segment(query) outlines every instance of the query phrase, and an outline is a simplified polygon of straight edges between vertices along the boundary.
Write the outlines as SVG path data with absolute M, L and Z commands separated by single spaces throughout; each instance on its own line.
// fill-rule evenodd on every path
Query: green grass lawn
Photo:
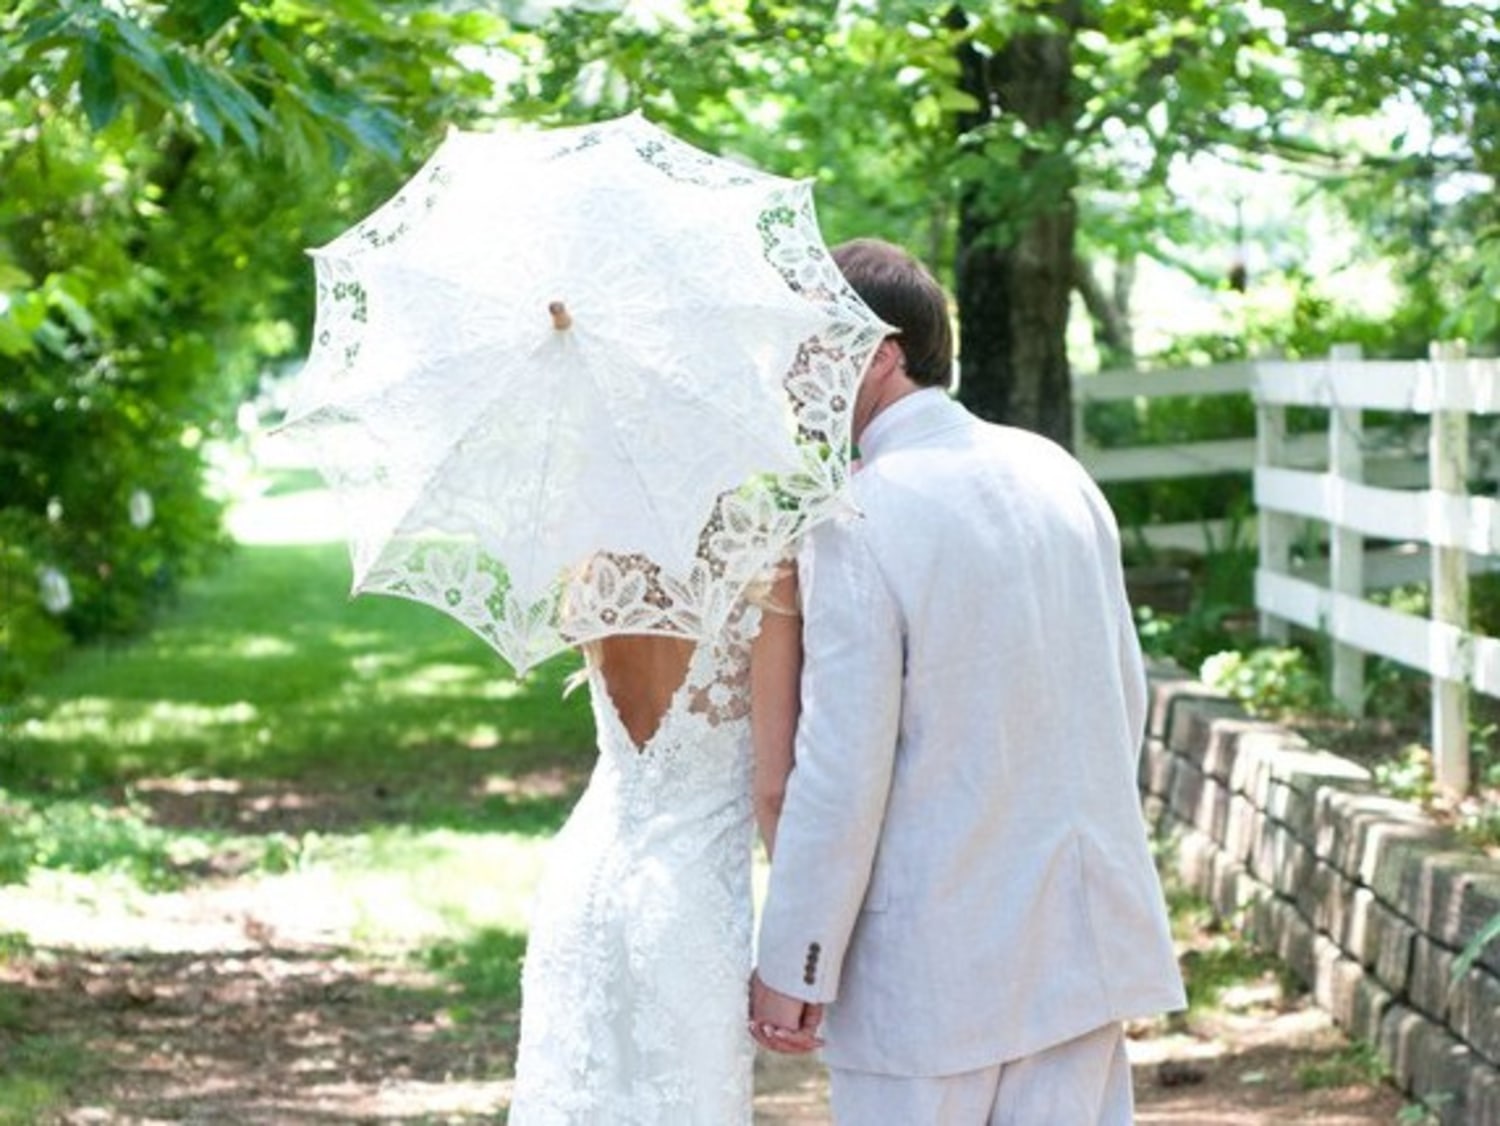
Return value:
M 475 1004 L 516 1004 L 525 910 L 540 867 L 544 843 L 565 817 L 594 760 L 586 693 L 563 699 L 562 686 L 576 662 L 559 658 L 519 682 L 481 640 L 430 608 L 385 598 L 347 598 L 348 564 L 342 545 L 243 545 L 219 572 L 190 586 L 153 632 L 135 643 L 83 650 L 21 702 L 0 730 L 0 883 L 55 897 L 148 908 L 153 896 L 236 881 L 299 902 L 336 906 L 342 942 L 358 956 L 420 966 L 446 980 L 455 1021 Z M 88 1064 L 87 1054 L 27 1022 L 27 997 L 0 984 L 0 1121 L 33 1121 Z M 0 945 L 0 964 L 28 948 L 14 935 Z

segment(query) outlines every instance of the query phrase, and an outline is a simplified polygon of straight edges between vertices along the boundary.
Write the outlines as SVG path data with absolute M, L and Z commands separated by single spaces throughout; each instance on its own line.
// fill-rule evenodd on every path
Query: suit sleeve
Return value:
M 1116 605 L 1118 654 L 1123 700 L 1133 759 L 1138 760 L 1144 748 L 1145 730 L 1149 705 L 1149 692 L 1140 640 L 1128 594 L 1122 560 L 1121 542 L 1117 522 L 1104 496 L 1094 483 L 1085 478 L 1084 487 L 1100 537 L 1100 561 L 1105 573 L 1103 577 L 1107 595 Z
M 836 997 L 845 954 L 871 875 L 892 779 L 900 720 L 904 645 L 902 619 L 867 541 L 862 519 L 825 523 L 814 532 L 803 555 L 804 657 L 801 707 L 794 767 L 788 781 L 761 926 L 758 953 L 758 974 L 771 988 L 810 1002 L 826 1002 Z
M 1128 599 L 1121 599 L 1120 630 L 1120 666 L 1128 729 L 1133 741 L 1132 752 L 1135 760 L 1139 760 L 1144 749 L 1149 700 L 1148 686 L 1141 646 Z

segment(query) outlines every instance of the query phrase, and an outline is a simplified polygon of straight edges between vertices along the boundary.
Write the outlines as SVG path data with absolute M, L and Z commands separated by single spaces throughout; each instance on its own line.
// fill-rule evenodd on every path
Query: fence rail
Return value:
M 1226 474 L 1243 474 L 1248 483 L 1257 466 L 1260 437 L 1252 436 L 1119 447 L 1101 446 L 1090 432 L 1087 407 L 1097 403 L 1139 401 L 1149 404 L 1173 397 L 1239 396 L 1252 404 L 1257 374 L 1267 365 L 1247 362 L 1145 372 L 1119 371 L 1075 378 L 1072 389 L 1075 443 L 1079 458 L 1100 483 L 1176 480 Z M 1203 554 L 1227 542 L 1232 534 L 1256 535 L 1254 517 L 1237 521 L 1214 519 L 1148 524 L 1127 529 L 1130 538 L 1151 548 Z M 1403 446 L 1397 433 L 1387 428 L 1370 430 L 1365 440 L 1371 449 L 1367 456 L 1367 479 L 1395 487 L 1425 485 L 1428 473 L 1425 458 Z M 1327 435 L 1320 433 L 1291 433 L 1281 439 L 1280 465 L 1311 470 L 1322 469 L 1328 457 Z M 1288 369 L 1307 369 L 1296 378 L 1314 387 L 1318 385 L 1317 365 L 1287 364 Z M 1377 568 L 1377 574 L 1406 575 L 1409 563 L 1395 559 Z
M 1432 729 L 1437 781 L 1442 790 L 1459 795 L 1469 788 L 1468 691 L 1500 697 L 1500 641 L 1469 630 L 1469 578 L 1472 571 L 1500 570 L 1500 499 L 1468 492 L 1475 465 L 1471 417 L 1500 414 L 1500 360 L 1468 358 L 1458 345 L 1434 346 L 1428 359 L 1419 361 L 1364 360 L 1353 346 L 1336 347 L 1326 360 L 1310 362 L 1260 361 L 1169 372 L 1100 375 L 1075 382 L 1075 428 L 1081 458 L 1100 482 L 1191 477 L 1234 470 L 1252 473 L 1259 561 L 1255 594 L 1263 637 L 1284 638 L 1292 624 L 1322 633 L 1333 639 L 1332 686 L 1340 702 L 1357 714 L 1364 705 L 1364 668 L 1368 655 L 1385 657 L 1433 677 Z M 1256 437 L 1120 450 L 1101 449 L 1089 440 L 1085 412 L 1089 403 L 1177 395 L 1247 394 L 1254 404 Z M 1422 616 L 1376 604 L 1365 593 L 1396 582 L 1426 581 L 1431 613 Z M 1365 429 L 1367 411 L 1426 416 L 1425 457 L 1401 446 L 1401 428 Z M 1288 433 L 1287 410 L 1300 407 L 1324 409 L 1328 419 L 1323 433 Z M 1137 531 L 1149 543 L 1187 543 L 1184 525 Z M 1321 557 L 1303 558 L 1292 547 L 1314 541 L 1322 547 Z M 1199 539 L 1212 543 L 1215 527 L 1198 526 Z

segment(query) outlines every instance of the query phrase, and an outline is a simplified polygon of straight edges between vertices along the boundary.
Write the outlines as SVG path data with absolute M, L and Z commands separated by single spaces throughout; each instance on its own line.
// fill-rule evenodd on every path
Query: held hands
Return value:
M 823 1042 L 816 1034 L 823 1016 L 823 1005 L 806 1002 L 779 992 L 769 987 L 756 974 L 751 977 L 749 1033 L 759 1045 L 769 1050 L 789 1054 L 798 1054 L 810 1052 L 822 1046 Z

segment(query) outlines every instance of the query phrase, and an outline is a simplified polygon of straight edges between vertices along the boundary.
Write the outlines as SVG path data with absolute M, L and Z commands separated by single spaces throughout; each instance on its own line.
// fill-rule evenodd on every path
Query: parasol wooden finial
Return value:
M 548 305 L 548 310 L 551 315 L 554 327 L 557 331 L 564 331 L 571 327 L 572 318 L 565 305 L 562 301 L 553 301 Z

